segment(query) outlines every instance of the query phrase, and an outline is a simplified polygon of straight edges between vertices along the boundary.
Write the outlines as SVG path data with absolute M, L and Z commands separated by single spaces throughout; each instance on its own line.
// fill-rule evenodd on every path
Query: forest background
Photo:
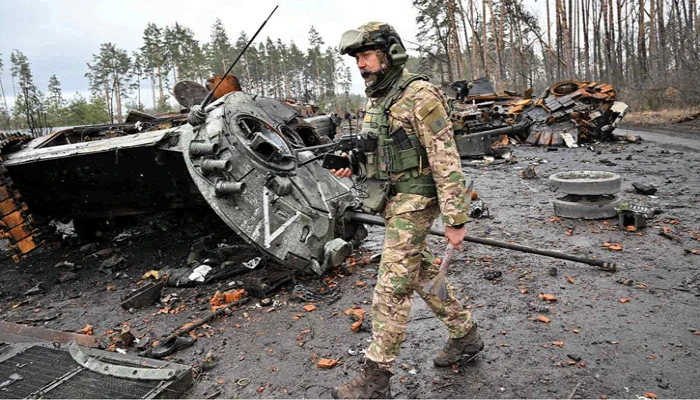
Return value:
M 615 86 L 620 98 L 636 110 L 694 107 L 700 104 L 700 12 L 697 0 L 544 0 L 543 15 L 538 15 L 521 0 L 413 0 L 418 31 L 415 42 L 405 42 L 410 51 L 409 70 L 428 75 L 434 83 L 445 86 L 457 80 L 488 76 L 498 91 L 508 90 L 522 93 L 530 87 L 536 93 L 560 80 L 575 79 L 608 82 Z M 141 47 L 130 53 L 117 43 L 103 43 L 87 62 L 85 76 L 90 98 L 77 94 L 69 98 L 63 95 L 59 77 L 53 74 L 45 91 L 36 86 L 29 59 L 18 49 L 13 49 L 8 56 L 0 54 L 0 78 L 9 75 L 10 86 L 0 79 L 0 130 L 30 128 L 34 133 L 48 130 L 52 127 L 117 122 L 131 109 L 154 113 L 177 111 L 172 96 L 172 86 L 181 79 L 204 83 L 207 78 L 225 71 L 249 39 L 249 34 L 241 31 L 234 41 L 218 18 L 212 25 L 208 42 L 197 40 L 192 30 L 179 22 L 164 27 L 150 22 L 143 30 Z M 355 111 L 364 105 L 365 96 L 351 92 L 352 74 L 356 72 L 351 59 L 340 57 L 336 47 L 328 45 L 311 24 L 306 49 L 282 38 L 258 37 L 233 70 L 246 92 L 315 104 L 327 112 Z M 6 92 L 11 94 L 15 104 L 8 104 Z

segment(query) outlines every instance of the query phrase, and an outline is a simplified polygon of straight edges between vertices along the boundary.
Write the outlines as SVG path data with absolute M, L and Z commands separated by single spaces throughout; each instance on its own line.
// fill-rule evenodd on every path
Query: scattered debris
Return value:
M 142 285 L 141 287 L 130 294 L 126 295 L 120 306 L 125 310 L 141 308 L 155 303 L 160 298 L 162 290 L 165 285 L 165 283 L 161 281 L 157 282 L 148 282 Z
M 635 182 L 633 182 L 632 185 L 636 191 L 638 193 L 646 195 L 653 195 L 657 192 L 657 188 L 647 184 Z
M 150 350 L 150 356 L 157 359 L 161 359 L 167 356 L 171 355 L 180 350 L 189 347 L 193 345 L 195 340 L 192 336 L 173 336 L 156 346 Z
M 344 314 L 350 316 L 355 322 L 351 326 L 351 330 L 355 332 L 359 332 L 361 328 L 363 323 L 366 310 L 355 306 L 344 311 Z
M 646 227 L 646 219 L 651 218 L 656 212 L 656 210 L 650 207 L 635 205 L 631 205 L 626 203 L 622 203 L 614 209 L 618 212 L 618 226 L 620 229 L 624 229 L 631 231 L 637 231 Z M 630 226 L 635 230 L 629 230 Z
M 525 179 L 533 179 L 537 177 L 536 166 L 533 165 L 529 165 L 521 171 L 521 176 Z

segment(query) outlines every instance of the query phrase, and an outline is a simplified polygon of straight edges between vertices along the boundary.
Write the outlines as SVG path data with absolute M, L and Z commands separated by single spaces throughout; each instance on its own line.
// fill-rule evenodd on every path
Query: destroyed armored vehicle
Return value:
M 468 88 L 466 81 L 459 81 L 444 89 L 451 99 L 451 118 L 454 125 L 457 146 L 462 157 L 503 154 L 510 143 L 524 143 L 541 146 L 561 146 L 574 147 L 584 143 L 614 140 L 613 131 L 617 123 L 622 119 L 628 108 L 626 104 L 616 100 L 616 92 L 611 85 L 597 82 L 563 81 L 551 86 L 538 96 L 533 98 L 530 92 L 523 96 L 510 92 L 499 96 L 487 78 L 474 80 Z
M 308 123 L 291 107 L 276 100 L 235 91 L 218 98 L 206 107 L 205 120 L 195 127 L 187 123 L 187 113 L 158 117 L 132 112 L 122 124 L 74 127 L 36 138 L 21 134 L 6 134 L 2 139 L 2 184 L 0 188 L 0 225 L 16 261 L 40 244 L 31 214 L 75 219 L 124 216 L 182 207 L 211 207 L 233 231 L 271 260 L 297 270 L 311 270 L 320 273 L 330 266 L 339 264 L 351 250 L 351 244 L 364 238 L 366 231 L 362 225 L 338 218 L 348 210 L 359 206 L 351 188 L 323 169 L 313 153 L 299 149 L 328 142 L 331 127 L 330 116 L 316 116 Z M 204 89 L 191 82 L 179 88 L 175 96 L 185 108 L 196 103 Z

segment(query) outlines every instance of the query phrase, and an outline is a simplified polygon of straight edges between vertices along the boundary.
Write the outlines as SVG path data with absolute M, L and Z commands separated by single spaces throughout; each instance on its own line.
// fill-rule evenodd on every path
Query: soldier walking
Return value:
M 368 196 L 363 205 L 367 211 L 385 214 L 386 236 L 371 308 L 373 340 L 365 356 L 365 364 L 359 376 L 332 391 L 333 398 L 391 398 L 390 377 L 403 341 L 414 292 L 418 293 L 449 330 L 449 339 L 445 347 L 434 359 L 435 366 L 446 367 L 476 355 L 484 346 L 468 311 L 459 303 L 450 284 L 446 301 L 423 291 L 423 286 L 437 274 L 438 269 L 427 249 L 427 234 L 434 220 L 440 215 L 445 228 L 445 239 L 459 250 L 465 235 L 468 212 L 464 194 L 464 178 L 444 95 L 422 75 L 412 74 L 403 68 L 408 57 L 399 35 L 388 23 L 371 22 L 344 33 L 339 46 L 341 54 L 354 57 L 365 83 L 369 100 L 360 138 L 361 168 L 355 174 L 366 175 Z M 330 171 L 339 177 L 348 177 L 354 172 L 347 168 Z

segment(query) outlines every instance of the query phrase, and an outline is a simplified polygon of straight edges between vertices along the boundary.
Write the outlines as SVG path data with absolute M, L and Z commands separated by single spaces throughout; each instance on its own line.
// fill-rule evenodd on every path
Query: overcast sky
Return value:
M 15 48 L 27 56 L 38 87 L 45 93 L 50 75 L 56 74 L 66 96 L 79 91 L 87 94 L 88 80 L 84 76 L 93 54 L 98 53 L 100 44 L 110 42 L 130 52 L 142 46 L 142 35 L 147 23 L 152 22 L 161 27 L 178 22 L 192 29 L 200 42 L 209 42 L 211 28 L 217 17 L 221 19 L 231 40 L 235 40 L 242 30 L 251 36 L 276 5 L 280 6 L 256 40 L 256 44 L 268 36 L 274 40 L 279 38 L 286 43 L 293 41 L 304 50 L 308 45 L 308 31 L 313 24 L 327 45 L 336 46 L 342 33 L 371 20 L 387 21 L 395 27 L 404 40 L 415 41 L 416 28 L 415 21 L 416 12 L 410 0 L 187 0 L 0 0 L 0 50 L 4 66 L 2 80 L 8 100 L 13 98 L 10 71 L 10 54 Z M 360 93 L 363 87 L 358 74 L 353 70 L 353 92 Z M 348 65 L 354 65 L 348 57 Z

